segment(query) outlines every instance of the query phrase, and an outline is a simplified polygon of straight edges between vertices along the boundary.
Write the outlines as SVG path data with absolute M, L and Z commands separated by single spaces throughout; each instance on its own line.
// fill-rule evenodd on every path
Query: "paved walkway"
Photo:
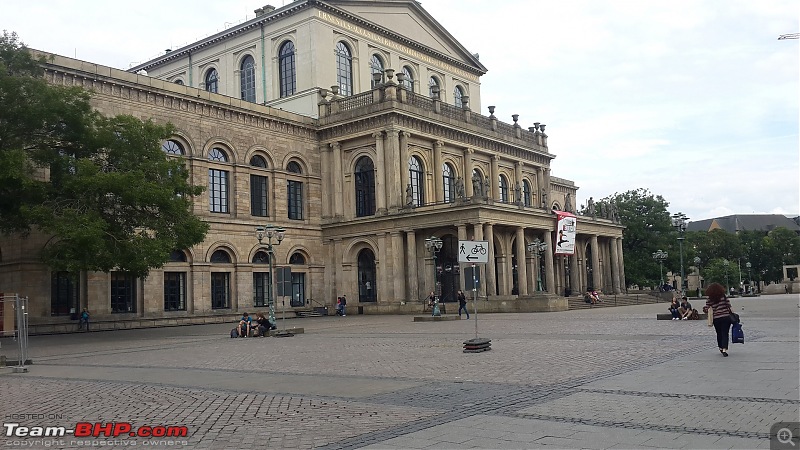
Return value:
M 107 448 L 153 445 L 197 449 L 290 448 L 356 449 L 567 448 L 770 448 L 770 426 L 779 421 L 800 421 L 800 372 L 798 328 L 798 295 L 780 295 L 732 300 L 744 326 L 748 343 L 732 345 L 728 359 L 718 353 L 713 332 L 703 321 L 655 321 L 655 314 L 666 311 L 664 304 L 533 314 L 479 314 L 479 335 L 492 340 L 492 352 L 463 354 L 462 342 L 475 336 L 474 321 L 413 322 L 411 316 L 358 316 L 293 319 L 286 324 L 304 327 L 307 333 L 290 338 L 229 339 L 230 324 L 30 337 L 30 356 L 35 362 L 24 375 L 0 370 L 0 415 L 6 425 L 74 427 L 77 422 L 129 422 L 135 427 L 167 425 L 188 427 L 188 437 L 150 438 L 1 437 L 0 448 L 79 448 L 105 441 Z M 4 339 L 1 348 L 11 360 L 14 356 L 13 342 Z

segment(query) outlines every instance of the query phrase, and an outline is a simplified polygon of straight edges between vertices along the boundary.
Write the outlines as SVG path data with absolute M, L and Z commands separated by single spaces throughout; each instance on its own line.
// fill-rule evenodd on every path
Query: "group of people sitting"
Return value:
M 697 310 L 693 309 L 686 296 L 683 296 L 680 304 L 674 296 L 669 308 L 669 310 L 672 316 L 672 320 L 695 320 L 699 319 L 699 314 Z
M 598 292 L 595 290 L 590 290 L 592 291 L 587 291 L 584 295 L 584 301 L 593 305 L 598 303 L 602 303 L 603 301 L 600 296 Z
M 253 332 L 253 337 L 265 337 L 268 333 L 269 330 L 274 330 L 277 328 L 275 324 L 269 321 L 269 319 L 262 313 L 257 313 L 254 320 L 247 312 L 244 312 L 236 329 L 239 337 L 246 337 L 250 336 L 251 329 Z

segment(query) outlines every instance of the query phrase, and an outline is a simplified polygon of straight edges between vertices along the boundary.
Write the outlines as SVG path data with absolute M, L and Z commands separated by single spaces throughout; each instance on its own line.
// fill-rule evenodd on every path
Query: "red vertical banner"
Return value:
M 554 211 L 557 216 L 556 241 L 554 246 L 556 255 L 570 255 L 574 254 L 575 250 L 576 230 L 577 220 L 575 215 L 571 213 L 562 211 Z

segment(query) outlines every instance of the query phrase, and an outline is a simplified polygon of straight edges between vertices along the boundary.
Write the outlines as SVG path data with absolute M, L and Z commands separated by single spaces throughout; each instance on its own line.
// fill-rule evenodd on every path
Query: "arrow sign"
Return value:
M 459 263 L 476 264 L 488 263 L 489 244 L 488 241 L 458 241 L 458 259 Z

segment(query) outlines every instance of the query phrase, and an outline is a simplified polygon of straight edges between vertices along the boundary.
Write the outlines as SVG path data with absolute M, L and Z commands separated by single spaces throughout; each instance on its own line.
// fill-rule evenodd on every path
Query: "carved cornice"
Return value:
M 500 155 L 505 155 L 506 159 L 513 161 L 524 161 L 535 166 L 548 166 L 554 155 L 540 153 L 511 144 L 498 141 L 490 137 L 444 125 L 428 120 L 410 116 L 396 110 L 387 110 L 382 113 L 329 126 L 319 131 L 318 137 L 323 141 L 337 140 L 343 138 L 349 138 L 355 135 L 366 135 L 393 125 L 397 128 L 412 130 L 416 135 L 424 135 L 434 141 L 443 141 L 455 147 L 480 150 Z
M 163 107 L 181 113 L 197 114 L 208 117 L 242 125 L 271 130 L 291 136 L 312 140 L 316 137 L 314 126 L 279 119 L 266 111 L 262 114 L 241 108 L 187 95 L 184 95 L 124 81 L 114 78 L 110 78 L 47 66 L 45 70 L 45 79 L 50 83 L 56 85 L 80 87 L 95 94 L 150 106 Z

